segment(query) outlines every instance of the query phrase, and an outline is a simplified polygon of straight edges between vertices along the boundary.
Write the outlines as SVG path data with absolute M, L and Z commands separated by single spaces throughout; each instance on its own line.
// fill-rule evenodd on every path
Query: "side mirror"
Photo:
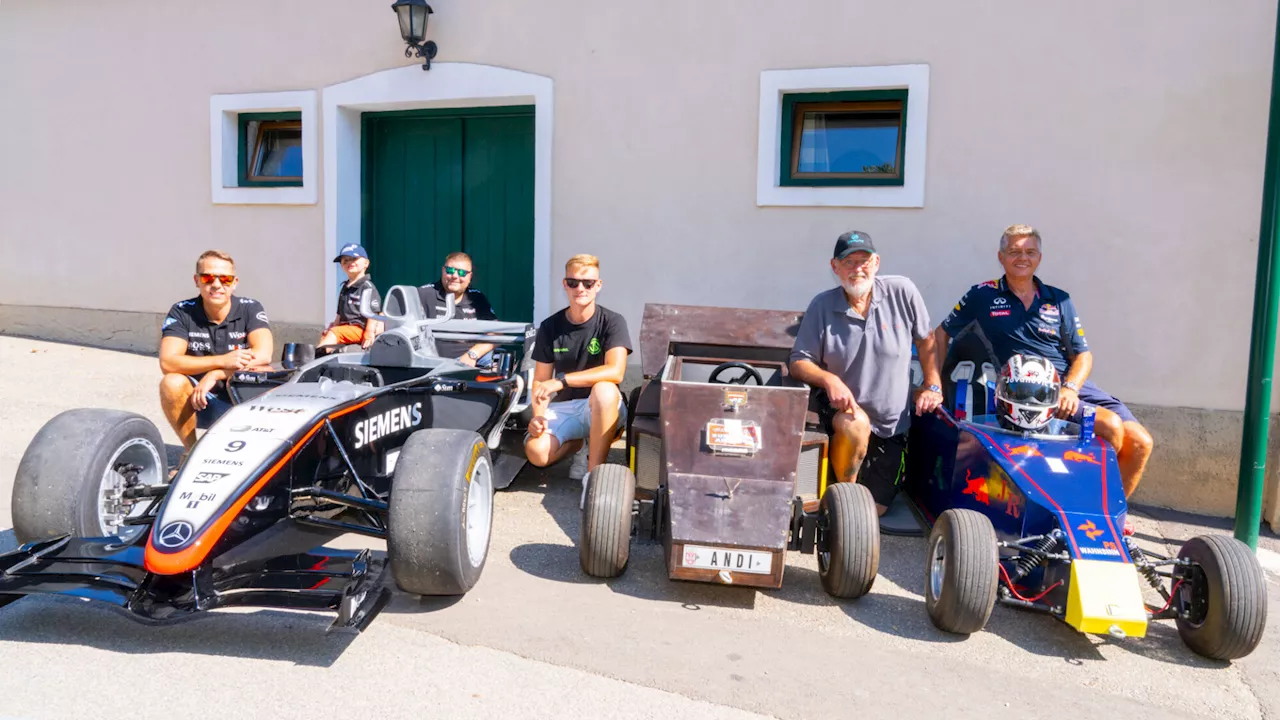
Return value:
M 293 369 L 301 367 L 314 360 L 316 356 L 316 349 L 314 345 L 302 343 L 287 343 L 283 345 L 281 360 L 282 366 L 288 369 Z

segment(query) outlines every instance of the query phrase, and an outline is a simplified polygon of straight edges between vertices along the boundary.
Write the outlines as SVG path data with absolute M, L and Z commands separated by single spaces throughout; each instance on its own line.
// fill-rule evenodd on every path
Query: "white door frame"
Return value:
M 519 104 L 535 106 L 533 320 L 536 324 L 550 314 L 551 202 L 551 170 L 553 127 L 553 84 L 551 78 L 499 67 L 466 63 L 433 63 L 429 72 L 415 65 L 381 71 L 325 88 L 322 95 L 325 233 L 322 276 L 334 280 L 325 284 L 325 323 L 337 313 L 337 285 L 346 277 L 332 261 L 340 245 L 361 240 L 361 117 L 362 113 L 430 108 L 462 108 Z M 424 284 L 438 279 L 429 277 L 420 279 Z

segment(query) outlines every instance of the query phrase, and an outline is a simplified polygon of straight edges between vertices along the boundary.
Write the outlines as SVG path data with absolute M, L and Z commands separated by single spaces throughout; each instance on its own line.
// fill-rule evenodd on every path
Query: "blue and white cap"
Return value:
M 342 247 L 332 262 L 339 262 L 342 257 L 355 257 L 368 259 L 369 257 L 364 248 L 358 244 L 347 244 Z

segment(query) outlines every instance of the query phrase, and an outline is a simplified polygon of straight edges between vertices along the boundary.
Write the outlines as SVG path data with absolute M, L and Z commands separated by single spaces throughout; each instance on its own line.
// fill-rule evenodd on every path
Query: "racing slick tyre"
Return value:
M 996 534 L 990 520 L 980 513 L 965 509 L 950 509 L 940 515 L 931 532 L 925 581 L 925 605 L 930 618 L 936 627 L 946 632 L 966 635 L 982 629 L 992 613 L 998 591 L 998 551 Z
M 616 577 L 624 571 L 629 558 L 636 479 L 628 467 L 616 464 L 602 464 L 587 474 L 579 543 L 580 564 L 584 572 L 591 576 L 605 578 Z
M 829 485 L 821 500 L 819 523 L 820 532 L 817 551 L 820 577 L 824 589 L 830 596 L 841 598 L 858 598 L 869 592 L 877 575 L 880 552 L 879 524 L 875 501 L 867 486 L 846 482 Z
M 1189 580 L 1184 580 L 1174 599 L 1180 610 L 1176 622 L 1180 636 L 1187 646 L 1199 655 L 1218 660 L 1234 660 L 1250 654 L 1258 645 L 1264 633 L 1267 613 L 1267 589 L 1263 571 L 1256 557 L 1247 545 L 1232 537 L 1217 535 L 1193 537 L 1183 545 L 1178 554 L 1179 559 L 1189 560 L 1194 563 Z
M 461 595 L 470 590 L 479 579 L 486 561 L 491 537 L 494 498 L 492 461 L 483 437 L 472 431 L 436 428 L 419 430 L 411 434 L 402 447 L 395 469 L 388 506 L 387 544 L 392 576 L 400 590 L 419 595 Z
M 21 543 L 67 534 L 79 537 L 131 536 L 146 530 L 146 525 L 122 525 L 126 517 L 143 515 L 151 499 L 127 500 L 122 496 L 126 488 L 138 485 L 163 485 L 167 479 L 166 448 L 155 425 L 143 416 L 129 412 L 104 409 L 76 409 L 63 412 L 47 422 L 30 442 L 21 460 L 14 481 L 11 500 L 14 534 Z

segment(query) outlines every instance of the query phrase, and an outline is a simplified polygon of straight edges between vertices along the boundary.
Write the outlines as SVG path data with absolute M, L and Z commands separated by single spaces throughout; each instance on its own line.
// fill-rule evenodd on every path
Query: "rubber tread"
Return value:
M 11 498 L 11 510 L 15 537 L 22 543 L 67 534 L 82 537 L 101 536 L 97 507 L 99 487 L 110 456 L 127 441 L 136 438 L 147 439 L 158 452 L 161 464 L 165 461 L 165 446 L 159 432 L 150 420 L 136 413 L 108 409 L 86 408 L 65 411 L 50 419 L 37 433 L 26 448 L 15 475 Z
M 1267 591 L 1264 573 L 1254 554 L 1245 544 L 1234 538 L 1220 535 L 1195 536 L 1180 548 L 1179 557 L 1189 559 L 1201 566 L 1208 584 L 1209 606 L 1203 623 L 1197 628 L 1181 617 L 1176 620 L 1180 635 L 1187 646 L 1199 655 L 1218 660 L 1234 660 L 1248 655 L 1258 646 L 1264 634 L 1267 616 Z
M 880 556 L 880 535 L 875 500 L 866 486 L 855 483 L 838 483 L 828 487 L 822 498 L 821 510 L 824 529 L 825 551 L 830 555 L 826 563 L 819 559 L 819 573 L 824 590 L 831 596 L 841 598 L 859 598 L 869 592 L 877 576 Z
M 604 578 L 617 577 L 625 570 L 629 557 L 632 521 L 632 512 L 636 483 L 634 476 L 626 466 L 614 464 L 602 464 L 588 474 L 586 497 L 582 512 L 579 549 L 580 565 L 587 575 Z
M 402 591 L 420 595 L 461 595 L 470 590 L 478 581 L 486 563 L 489 546 L 479 566 L 472 566 L 469 558 L 466 527 L 467 495 L 471 488 L 469 473 L 482 462 L 488 463 L 492 473 L 492 460 L 481 436 L 469 430 L 430 428 L 414 432 L 402 446 L 394 474 L 387 516 L 388 535 L 387 546 L 393 579 Z M 491 512 L 488 533 L 491 539 L 493 516 Z M 477 464 L 472 466 L 473 453 Z
M 930 535 L 925 570 L 925 588 L 926 608 L 933 624 L 945 632 L 966 635 L 983 629 L 993 610 L 998 589 L 998 552 L 995 531 L 989 519 L 981 513 L 966 509 L 949 509 L 939 517 Z M 930 578 L 935 540 L 940 535 L 945 539 L 947 556 L 940 597 L 933 598 Z

